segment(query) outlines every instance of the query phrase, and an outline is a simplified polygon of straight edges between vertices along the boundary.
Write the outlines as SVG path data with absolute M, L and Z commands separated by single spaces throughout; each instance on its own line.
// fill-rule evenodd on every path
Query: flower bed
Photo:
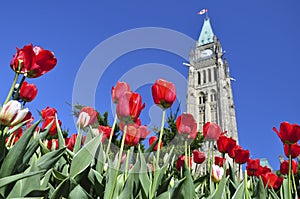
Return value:
M 53 52 L 33 45 L 27 45 L 17 51 L 10 64 L 15 76 L 10 90 L 0 112 L 0 188 L 0 198 L 33 197 L 56 198 L 154 198 L 236 198 L 298 198 L 299 179 L 297 158 L 300 153 L 300 148 L 298 142 L 300 138 L 300 125 L 281 122 L 279 131 L 274 128 L 282 143 L 287 160 L 281 160 L 280 171 L 272 171 L 268 167 L 260 165 L 260 159 L 250 159 L 250 151 L 244 149 L 216 124 L 207 122 L 201 131 L 197 131 L 197 122 L 191 114 L 183 113 L 178 116 L 178 110 L 166 116 L 166 110 L 172 107 L 173 103 L 176 99 L 176 89 L 173 83 L 162 79 L 157 80 L 152 86 L 152 94 L 154 103 L 162 109 L 162 121 L 160 129 L 154 129 L 155 136 L 149 136 L 150 131 L 141 121 L 139 117 L 145 106 L 140 95 L 130 89 L 130 85 L 125 82 L 117 82 L 115 87 L 112 87 L 112 100 L 116 107 L 116 116 L 111 126 L 108 122 L 106 113 L 102 115 L 92 107 L 78 105 L 74 105 L 74 114 L 78 117 L 77 124 L 78 133 L 71 135 L 61 129 L 62 122 L 58 118 L 57 109 L 48 107 L 40 111 L 40 119 L 35 122 L 29 109 L 24 106 L 34 100 L 38 91 L 35 85 L 27 82 L 32 78 L 37 78 L 45 74 L 55 67 L 57 61 Z M 141 141 L 149 139 L 149 147 L 145 148 Z M 207 146 L 206 153 L 201 150 L 203 145 Z M 246 164 L 246 170 L 242 171 L 242 164 Z

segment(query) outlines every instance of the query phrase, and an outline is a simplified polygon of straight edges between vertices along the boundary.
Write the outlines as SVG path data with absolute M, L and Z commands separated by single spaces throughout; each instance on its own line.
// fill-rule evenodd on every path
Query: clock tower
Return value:
M 198 130 L 202 131 L 203 125 L 207 122 L 216 123 L 221 126 L 222 130 L 227 132 L 228 137 L 238 140 L 238 137 L 236 121 L 235 109 L 231 85 L 231 81 L 228 64 L 224 56 L 225 51 L 223 51 L 220 41 L 214 33 L 210 23 L 210 19 L 206 17 L 203 24 L 199 38 L 194 49 L 191 50 L 190 55 L 190 59 L 188 79 L 187 102 L 187 112 L 192 114 L 198 122 Z

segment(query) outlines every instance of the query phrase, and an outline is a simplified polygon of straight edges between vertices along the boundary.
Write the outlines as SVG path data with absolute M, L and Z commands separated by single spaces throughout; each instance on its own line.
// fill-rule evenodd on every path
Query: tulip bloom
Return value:
M 228 153 L 237 145 L 235 140 L 233 138 L 229 138 L 223 135 L 221 135 L 217 141 L 217 145 L 219 152 L 224 153 L 222 154 Z
M 259 165 L 259 167 L 257 171 L 255 172 L 254 176 L 262 176 L 260 175 L 265 174 L 272 171 L 271 170 L 269 167 L 265 166 L 263 167 Z
M 224 174 L 224 170 L 223 167 L 221 167 L 217 165 L 213 164 L 212 167 L 212 174 L 211 178 L 212 176 L 212 181 L 215 182 L 220 182 Z
M 149 139 L 149 146 L 153 145 L 155 141 L 157 141 L 158 138 L 155 136 L 151 136 Z M 153 151 L 157 151 L 158 145 L 158 144 L 157 142 L 153 149 Z M 160 142 L 160 150 L 162 147 L 162 142 Z
M 111 94 L 112 92 L 112 99 L 115 104 L 117 104 L 119 100 L 124 94 L 124 93 L 128 91 L 129 93 L 130 89 L 130 85 L 125 82 L 117 82 L 116 87 L 112 87 Z
M 85 128 L 86 126 L 94 124 L 97 120 L 97 118 L 98 114 L 96 110 L 91 107 L 87 106 L 85 107 L 83 107 L 79 113 L 78 119 L 77 121 L 77 125 L 82 128 Z
M 48 117 L 54 117 L 55 115 L 56 113 L 57 115 L 57 110 L 54 108 L 50 108 L 49 106 L 47 107 L 41 111 L 41 115 L 43 119 L 46 119 Z
M 235 153 L 237 149 L 241 149 L 243 148 L 239 145 L 236 145 L 231 151 L 230 150 L 228 154 L 230 158 L 231 157 L 233 160 L 236 156 L 236 153 Z
M 125 140 L 125 144 L 128 146 L 136 146 L 139 142 L 143 135 L 149 133 L 146 128 L 145 126 L 139 126 L 135 124 L 131 124 L 127 125 L 127 128 Z
M 25 46 L 21 49 L 17 49 L 17 51 L 10 63 L 11 68 L 17 73 L 21 73 L 30 78 L 35 78 L 40 76 L 48 72 L 54 68 L 57 62 L 57 60 L 55 56 L 54 57 L 54 53 L 48 50 L 44 50 L 43 48 L 36 46 L 33 47 L 32 44 L 28 44 L 30 45 Z
M 283 175 L 287 175 L 289 170 L 289 161 L 287 160 L 285 160 L 281 163 L 280 167 L 280 171 Z M 291 168 L 294 175 L 297 173 L 298 169 L 298 163 L 294 160 L 292 160 L 292 166 Z
M 166 109 L 172 106 L 172 105 L 176 99 L 176 89 L 174 84 L 163 79 L 158 79 L 152 86 L 152 96 L 155 104 L 156 104 L 162 108 L 162 109 Z
M 189 138 L 194 139 L 196 138 L 198 132 L 197 131 L 197 123 L 192 115 L 187 113 L 183 113 L 182 115 L 177 118 L 176 122 L 176 126 L 179 134 L 187 134 Z
M 205 158 L 205 153 L 198 151 L 200 150 L 195 150 L 191 153 L 193 153 L 193 161 L 197 164 L 201 164 L 205 161 L 206 157 Z
M 280 188 L 281 185 L 283 181 L 283 177 L 278 177 L 275 173 L 269 172 L 261 175 L 262 179 L 263 182 L 265 186 L 268 184 L 268 188 L 272 188 L 276 189 Z
M 118 119 L 122 122 L 126 124 L 134 123 L 138 118 L 142 110 L 145 106 L 145 104 L 142 104 L 142 100 L 141 96 L 137 93 L 133 92 L 125 92 L 124 94 L 119 100 L 116 107 L 116 111 Z
M 243 164 L 247 162 L 249 160 L 250 152 L 249 150 L 244 150 L 240 148 L 238 149 L 236 149 L 235 152 L 235 162 L 239 164 Z
M 47 140 L 47 148 L 50 150 L 57 150 L 58 148 L 58 139 L 49 139 L 51 140 Z
M 110 137 L 111 132 L 112 128 L 108 126 L 105 126 L 99 125 L 98 129 L 100 134 L 101 132 L 102 134 L 102 143 L 107 139 Z M 113 131 L 112 134 L 114 133 Z
M 288 159 L 290 154 L 291 156 L 291 158 L 295 158 L 299 156 L 300 154 L 300 145 L 297 143 L 290 145 L 291 149 L 290 147 L 290 153 L 289 150 L 289 144 L 284 144 L 284 152 L 287 158 L 288 156 Z
M 217 141 L 220 136 L 222 132 L 222 131 L 220 126 L 214 123 L 207 122 L 203 127 L 203 135 L 205 139 L 209 140 L 213 140 Z
M 44 130 L 53 120 L 52 126 L 50 128 L 48 133 L 53 136 L 57 133 L 57 128 L 55 118 L 55 116 L 49 116 L 51 117 L 47 117 L 46 120 L 45 118 L 42 124 L 42 130 Z M 58 122 L 60 127 L 62 124 L 62 123 L 59 119 Z
M 28 84 L 25 80 L 21 86 L 19 93 L 19 95 L 22 100 L 26 102 L 31 102 L 36 96 L 38 91 L 35 85 L 33 84 Z
M 246 171 L 247 169 L 247 174 L 250 176 L 256 176 L 256 172 L 257 172 L 260 166 L 260 159 L 249 159 L 247 162 Z
M 224 163 L 226 162 L 226 158 L 215 156 L 214 160 L 214 164 L 217 165 L 221 167 L 223 167 Z
M 179 172 L 180 171 L 185 162 L 186 157 L 184 155 L 180 155 L 178 158 L 177 162 L 176 163 L 176 168 Z M 192 167 L 192 159 L 189 157 L 187 157 L 189 164 L 190 165 L 186 165 L 190 168 Z
M 28 109 L 29 108 L 22 109 L 21 103 L 15 100 L 11 100 L 3 106 L 0 112 L 0 123 L 5 126 L 14 126 L 20 123 L 26 119 L 27 114 L 31 114 Z
M 287 122 L 282 122 L 280 125 L 280 131 L 278 131 L 274 126 L 273 129 L 277 134 L 281 140 L 284 144 L 293 144 L 299 141 L 300 139 L 300 126 L 296 124 L 291 124 Z
M 76 144 L 77 134 L 72 134 L 70 138 L 66 138 L 65 142 L 68 149 L 72 151 L 74 150 L 75 142 Z

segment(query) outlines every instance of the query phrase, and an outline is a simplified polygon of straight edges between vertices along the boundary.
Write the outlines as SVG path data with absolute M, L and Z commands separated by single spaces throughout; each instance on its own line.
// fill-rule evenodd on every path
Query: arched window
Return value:
M 205 99 L 205 94 L 204 93 L 200 93 L 199 100 L 199 104 L 201 105 L 205 104 L 206 100 Z
M 211 76 L 211 69 L 208 69 L 208 82 L 211 82 L 212 81 Z
M 210 97 L 210 101 L 213 102 L 217 100 L 217 97 L 216 92 L 213 88 L 211 91 Z
M 206 72 L 207 71 L 203 70 L 203 83 L 206 83 Z
M 198 85 L 202 84 L 201 83 L 201 74 L 198 70 Z

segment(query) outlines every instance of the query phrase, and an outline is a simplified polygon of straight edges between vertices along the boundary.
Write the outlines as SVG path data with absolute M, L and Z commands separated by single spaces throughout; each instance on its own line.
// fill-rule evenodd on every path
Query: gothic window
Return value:
M 206 72 L 207 71 L 203 70 L 203 83 L 206 83 Z
M 216 91 L 215 90 L 211 90 L 210 99 L 211 102 L 213 102 L 217 100 Z
M 198 72 L 198 85 L 202 84 L 201 83 L 201 74 L 202 73 Z
M 205 103 L 205 97 L 204 93 L 200 93 L 199 99 L 199 103 L 200 105 L 204 105 Z
M 208 82 L 209 82 L 213 81 L 211 79 L 211 69 L 208 69 Z

